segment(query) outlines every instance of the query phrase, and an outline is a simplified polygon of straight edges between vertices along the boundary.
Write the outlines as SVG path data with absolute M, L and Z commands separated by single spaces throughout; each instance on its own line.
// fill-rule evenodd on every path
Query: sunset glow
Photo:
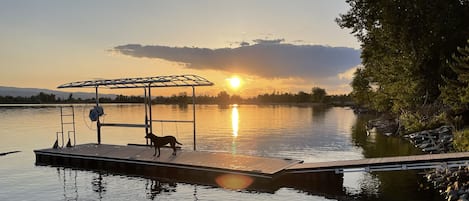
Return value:
M 228 78 L 229 83 L 231 88 L 234 89 L 236 89 L 240 88 L 241 84 L 241 79 L 239 77 L 233 76 L 235 77 Z
M 295 93 L 302 91 L 309 91 L 314 86 L 325 88 L 329 94 L 350 92 L 350 75 L 360 62 L 360 45 L 349 30 L 341 29 L 333 19 L 347 11 L 347 3 L 343 1 L 304 1 L 293 4 L 286 2 L 268 3 L 257 1 L 189 1 L 183 3 L 176 1 L 150 1 L 134 5 L 129 2 L 105 0 L 92 5 L 96 9 L 89 9 L 90 4 L 79 2 L 68 3 L 51 1 L 43 2 L 30 1 L 33 5 L 15 1 L 0 2 L 0 11 L 3 15 L 0 20 L 3 30 L 0 34 L 0 42 L 4 51 L 0 52 L 0 66 L 4 67 L 0 74 L 0 86 L 57 90 L 57 86 L 65 83 L 84 80 L 128 78 L 193 74 L 201 76 L 213 82 L 214 86 L 197 89 L 197 94 L 215 96 L 221 91 L 226 91 L 231 95 L 235 94 L 242 97 L 252 97 L 260 94 L 276 92 Z M 104 93 L 142 96 L 142 91 L 130 89 L 119 91 L 101 91 Z M 171 89 L 163 89 L 156 91 L 157 95 L 168 96 L 177 95 L 187 89 Z M 89 92 L 89 89 L 58 89 L 64 92 Z M 106 9 L 111 5 L 117 9 Z M 277 15 L 280 8 L 283 15 Z

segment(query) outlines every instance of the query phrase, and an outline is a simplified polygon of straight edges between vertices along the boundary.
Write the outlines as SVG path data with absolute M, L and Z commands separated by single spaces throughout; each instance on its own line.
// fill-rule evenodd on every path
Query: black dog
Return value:
M 153 144 L 154 144 L 155 148 L 155 152 L 153 156 L 155 156 L 158 149 L 158 156 L 156 157 L 159 157 L 161 152 L 160 151 L 160 147 L 161 147 L 169 143 L 171 147 L 173 150 L 173 155 L 176 155 L 176 148 L 175 144 L 178 143 L 176 144 L 183 145 L 179 142 L 178 142 L 174 136 L 169 136 L 159 137 L 151 133 L 149 133 L 144 137 L 150 139 Z

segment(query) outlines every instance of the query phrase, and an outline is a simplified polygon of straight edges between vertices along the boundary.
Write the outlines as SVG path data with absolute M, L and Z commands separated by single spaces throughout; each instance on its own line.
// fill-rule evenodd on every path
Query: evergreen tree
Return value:
M 467 110 L 469 102 L 469 39 L 467 42 L 468 45 L 463 48 L 457 48 L 459 54 L 453 54 L 452 57 L 453 61 L 449 65 L 456 75 L 457 79 L 452 79 L 446 78 L 445 80 L 447 84 L 441 88 L 442 93 L 441 96 L 445 104 L 449 105 L 455 110 Z

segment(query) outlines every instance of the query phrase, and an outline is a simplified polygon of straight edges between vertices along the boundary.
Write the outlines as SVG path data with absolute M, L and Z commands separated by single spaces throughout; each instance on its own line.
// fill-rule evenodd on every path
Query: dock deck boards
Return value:
M 433 154 L 418 155 L 408 156 L 386 157 L 380 158 L 373 158 L 353 160 L 333 161 L 327 162 L 305 163 L 297 164 L 289 167 L 285 170 L 292 172 L 297 171 L 319 170 L 332 169 L 359 168 L 369 166 L 378 166 L 398 164 L 407 164 L 441 162 L 446 162 L 466 160 L 469 161 L 469 152 L 459 152 L 455 153 Z
M 269 177 L 291 166 L 303 162 L 298 160 L 250 156 L 226 153 L 218 152 L 190 151 L 184 150 L 178 150 L 175 156 L 172 155 L 172 149 L 165 148 L 161 148 L 161 157 L 153 156 L 154 152 L 154 148 L 142 146 L 131 146 L 98 144 L 82 144 L 71 148 L 53 149 L 49 149 L 35 150 L 36 154 L 49 155 L 73 158 L 84 158 L 98 160 L 119 160 L 120 162 L 135 163 L 145 163 L 160 166 L 196 169 L 205 169 L 211 171 L 243 173 L 249 174 L 255 176 L 265 176 Z
M 163 172 L 172 170 L 192 172 L 192 175 L 205 175 L 205 173 L 216 174 L 240 174 L 260 178 L 273 179 L 283 175 L 300 175 L 318 172 L 332 172 L 339 173 L 347 171 L 384 171 L 433 168 L 443 165 L 451 166 L 455 167 L 469 164 L 469 152 L 465 152 L 441 154 L 433 154 L 377 158 L 323 162 L 307 163 L 303 163 L 299 160 L 241 155 L 221 152 L 214 152 L 183 150 L 178 150 L 177 155 L 172 155 L 172 149 L 166 148 L 162 148 L 160 157 L 153 156 L 154 151 L 154 147 L 96 144 L 84 144 L 69 148 L 35 150 L 37 161 L 46 165 L 61 164 L 73 165 L 73 161 L 88 164 L 87 161 L 91 161 L 91 164 L 99 164 L 104 163 L 108 164 L 106 168 L 114 169 L 115 165 L 131 168 L 142 167 L 150 167 L 151 171 Z M 48 158 L 53 159 L 50 162 Z

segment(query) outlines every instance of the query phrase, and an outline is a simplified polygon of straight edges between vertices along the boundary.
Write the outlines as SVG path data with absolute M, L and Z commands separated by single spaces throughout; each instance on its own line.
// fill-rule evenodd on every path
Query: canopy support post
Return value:
M 151 84 L 149 84 L 148 87 L 148 98 L 149 102 L 148 100 L 149 117 L 149 132 L 152 133 L 153 133 L 153 129 L 152 131 L 153 126 L 151 125 L 153 125 L 152 121 L 153 123 L 152 114 L 152 105 L 151 88 Z
M 148 108 L 147 110 L 148 104 L 147 106 L 148 102 L 147 91 L 146 87 L 142 88 L 144 89 L 144 103 L 145 119 L 145 136 L 149 134 L 148 121 Z M 146 139 L 146 145 L 150 144 L 147 142 L 149 142 L 148 138 L 144 138 Z
M 98 115 L 97 124 L 97 141 L 98 145 L 101 144 L 101 128 L 99 116 Z M 98 85 L 96 85 L 95 90 L 96 107 L 99 108 L 99 100 L 98 89 Z
M 196 87 L 192 86 L 192 96 L 193 112 L 193 150 L 196 151 L 196 123 L 195 119 L 196 121 L 195 105 L 195 88 Z

